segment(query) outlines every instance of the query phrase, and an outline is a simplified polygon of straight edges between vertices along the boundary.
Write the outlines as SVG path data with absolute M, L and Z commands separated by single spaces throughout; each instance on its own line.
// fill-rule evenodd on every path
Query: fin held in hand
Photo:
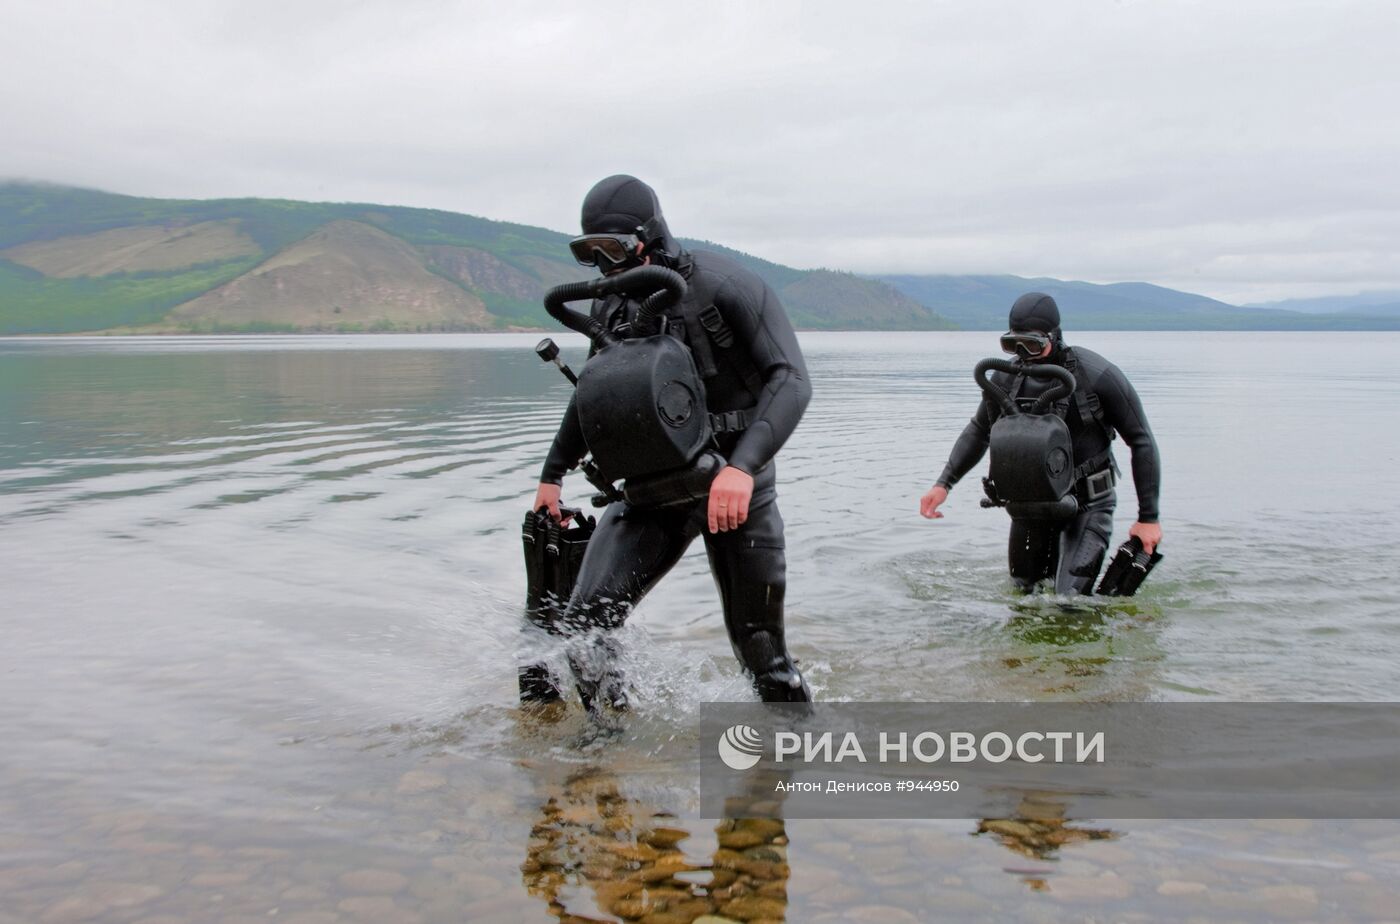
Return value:
M 1150 554 L 1144 551 L 1141 541 L 1136 537 L 1132 537 L 1118 548 L 1095 593 L 1104 596 L 1133 596 L 1148 574 L 1164 556 L 1155 550 Z

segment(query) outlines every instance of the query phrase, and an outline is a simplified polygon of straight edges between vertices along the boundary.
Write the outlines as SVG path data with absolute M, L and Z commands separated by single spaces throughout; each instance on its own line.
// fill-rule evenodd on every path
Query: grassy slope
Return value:
M 372 224 L 411 243 L 478 247 L 490 251 L 501 260 L 528 269 L 524 257 L 558 260 L 569 238 L 556 232 L 445 212 L 361 204 L 317 203 L 262 199 L 188 200 L 148 199 L 66 187 L 28 184 L 0 184 L 0 249 L 37 240 L 48 240 L 138 224 L 238 219 L 242 230 L 260 246 L 264 258 L 302 239 L 331 220 L 348 219 Z M 52 279 L 6 260 L 0 260 L 0 333 L 73 332 L 159 323 L 171 308 L 239 276 L 260 262 L 260 258 L 248 258 L 168 273 L 115 274 L 98 278 Z M 519 314 L 531 314 L 523 304 L 514 306 Z
M 343 219 L 368 223 L 413 245 L 471 248 L 485 252 L 544 286 L 587 274 L 567 257 L 568 234 L 445 211 L 351 203 L 316 203 L 270 199 L 161 200 L 43 184 L 0 183 L 0 251 L 18 244 L 145 224 L 238 220 L 240 229 L 257 243 L 262 254 L 163 272 L 120 273 L 96 278 L 54 279 L 0 258 L 0 334 L 89 331 L 163 324 L 172 308 L 240 276 L 267 257 L 300 240 L 328 222 Z M 1004 276 L 859 276 L 826 270 L 802 271 L 707 242 L 687 241 L 687 245 L 726 253 L 762 276 L 779 293 L 797 325 L 808 328 L 943 329 L 954 326 L 993 330 L 1004 326 L 1006 309 L 1018 294 L 1035 289 L 1053 293 L 1078 329 L 1400 329 L 1400 316 L 1354 311 L 1322 315 L 1280 310 L 1240 308 L 1199 296 L 1140 283 L 1106 285 Z M 464 283 L 425 258 L 424 267 L 480 297 L 497 326 L 554 327 L 536 298 Z M 286 329 L 277 324 L 250 326 L 249 330 Z
M 567 257 L 568 235 L 544 229 L 443 211 L 351 203 L 314 203 L 268 199 L 159 200 L 51 185 L 0 183 L 0 250 L 14 245 L 143 224 L 237 220 L 242 231 L 257 243 L 265 259 L 335 219 L 347 219 L 373 225 L 411 244 L 475 248 L 547 285 L 564 278 L 581 278 L 587 274 Z M 70 332 L 162 324 L 171 308 L 241 275 L 260 261 L 255 258 L 233 260 L 166 273 L 121 273 L 97 278 L 51 279 L 9 261 L 0 260 L 0 333 Z M 810 280 L 810 274 L 703 241 L 695 245 L 723 251 L 758 273 L 777 289 L 800 325 L 820 327 L 947 327 L 947 323 L 879 281 L 847 276 L 841 285 L 847 296 L 839 305 Z M 468 286 L 425 260 L 426 267 L 481 297 L 498 326 L 554 327 L 536 298 Z M 207 325 L 190 329 L 243 329 Z M 270 329 L 258 324 L 249 330 Z
M 49 279 L 37 272 L 0 260 L 0 334 L 66 333 L 152 324 L 160 321 L 173 307 L 239 276 L 257 264 L 256 257 L 168 273 L 119 274 L 102 278 Z

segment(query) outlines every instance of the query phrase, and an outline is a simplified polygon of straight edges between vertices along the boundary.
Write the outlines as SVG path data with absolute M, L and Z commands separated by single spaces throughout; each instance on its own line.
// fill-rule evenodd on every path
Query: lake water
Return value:
M 698 543 L 623 631 L 637 709 L 619 738 L 582 745 L 577 710 L 552 722 L 522 718 L 513 704 L 523 578 L 519 526 L 569 386 L 532 355 L 533 335 L 0 340 L 0 921 L 687 921 L 709 912 L 740 920 L 1370 920 L 1396 916 L 1400 822 L 1066 820 L 1034 801 L 1016 820 L 744 822 L 693 818 L 695 780 L 677 779 L 653 754 L 703 703 L 751 697 L 730 653 L 712 583 Z M 788 528 L 788 636 L 819 699 L 864 701 L 1400 700 L 1400 427 L 1400 333 L 1086 333 L 1069 337 L 1120 364 L 1139 388 L 1162 450 L 1164 562 L 1133 601 L 1078 614 L 1011 596 L 1005 576 L 1005 513 L 980 509 L 975 475 L 955 491 L 942 521 L 922 521 L 916 507 L 978 400 L 970 367 L 997 348 L 994 333 L 803 334 L 816 394 L 803 423 L 779 458 L 780 503 Z M 1122 541 L 1135 511 L 1130 482 L 1122 485 L 1114 541 Z M 585 500 L 588 485 L 571 475 L 565 500 Z M 560 338 L 568 358 L 581 363 L 581 340 Z

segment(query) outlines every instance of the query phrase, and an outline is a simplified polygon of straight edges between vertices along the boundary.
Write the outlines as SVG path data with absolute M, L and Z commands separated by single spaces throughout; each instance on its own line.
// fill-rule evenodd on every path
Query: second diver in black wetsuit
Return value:
M 1161 540 L 1158 512 L 1160 469 L 1157 447 L 1136 391 L 1121 370 L 1097 353 L 1063 343 L 1058 306 L 1050 295 L 1029 293 L 1018 298 L 1010 310 L 1009 330 L 1002 343 L 1019 352 L 1018 364 L 1047 363 L 1065 367 L 1075 376 L 1075 392 L 1053 405 L 1070 429 L 1077 475 L 1073 491 L 1078 501 L 1078 514 L 1063 521 L 1013 518 L 1009 542 L 1009 569 L 1017 588 L 1028 592 L 1042 579 L 1053 578 L 1055 594 L 1089 594 L 1110 541 L 1115 498 L 1116 467 L 1110 450 L 1115 431 L 1122 435 L 1132 452 L 1132 474 L 1138 502 L 1138 516 L 1130 531 L 1150 554 Z M 932 488 L 921 499 L 921 514 L 928 519 L 939 518 L 950 489 L 981 460 L 989 445 L 991 426 L 1001 414 L 995 401 L 985 394 L 974 416 L 956 441 L 944 470 Z M 1053 380 L 997 372 L 991 378 L 1023 406 L 1052 387 Z
M 617 499 L 605 509 L 589 542 L 571 599 L 546 627 L 557 634 L 594 636 L 592 645 L 569 656 L 585 707 L 626 706 L 624 686 L 611 663 L 616 653 L 609 632 L 620 627 L 638 601 L 676 564 L 691 541 L 702 534 L 733 650 L 763 701 L 809 702 L 810 692 L 788 651 L 784 635 L 785 556 L 783 523 L 776 500 L 774 456 L 798 424 L 811 396 L 804 360 L 790 323 L 774 292 L 755 274 L 717 253 L 684 250 L 668 229 L 653 190 L 635 177 L 620 175 L 603 179 L 588 194 L 582 207 L 582 236 L 571 244 L 575 257 L 610 274 L 648 263 L 678 271 L 689 284 L 680 304 L 666 312 L 666 330 L 687 343 L 701 372 L 718 450 L 728 462 L 710 484 L 708 498 L 677 506 L 638 507 Z M 562 478 L 589 450 L 572 400 L 544 465 L 533 509 L 545 508 L 558 520 Z M 547 701 L 559 698 L 558 682 L 542 664 L 521 670 L 521 701 Z M 615 295 L 594 301 L 590 312 L 611 330 L 632 322 L 637 302 Z

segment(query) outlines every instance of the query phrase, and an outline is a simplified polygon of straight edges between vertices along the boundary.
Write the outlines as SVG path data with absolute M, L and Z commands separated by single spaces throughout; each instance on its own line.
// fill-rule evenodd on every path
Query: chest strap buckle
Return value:
M 703 309 L 699 313 L 699 319 L 702 326 L 716 345 L 721 348 L 729 348 L 734 343 L 734 335 L 716 306 L 712 304 Z
M 748 414 L 744 409 L 731 411 L 710 413 L 711 430 L 716 434 L 739 432 L 748 428 Z

